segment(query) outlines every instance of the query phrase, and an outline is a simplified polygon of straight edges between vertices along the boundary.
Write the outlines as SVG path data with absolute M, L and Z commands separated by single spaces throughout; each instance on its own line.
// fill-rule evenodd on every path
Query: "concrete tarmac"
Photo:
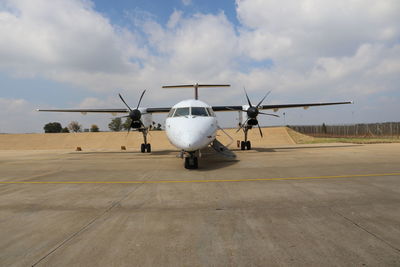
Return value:
M 69 150 L 27 151 L 17 150 L 0 151 L 0 266 L 400 266 L 400 144 L 353 145 L 349 144 L 262 146 L 250 151 L 235 151 L 238 156 L 236 160 L 226 160 L 206 151 L 199 161 L 199 170 L 185 170 L 181 159 L 176 158 L 177 151 L 153 149 L 153 154 L 143 154 L 136 151 L 91 151 L 73 152 Z

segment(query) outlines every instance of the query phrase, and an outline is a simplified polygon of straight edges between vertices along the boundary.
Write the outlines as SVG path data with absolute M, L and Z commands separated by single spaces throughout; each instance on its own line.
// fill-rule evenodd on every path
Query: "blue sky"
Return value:
M 163 84 L 196 82 L 233 84 L 230 89 L 218 90 L 207 89 L 200 93 L 201 98 L 212 105 L 233 104 L 245 104 L 242 87 L 246 87 L 255 101 L 271 89 L 272 93 L 267 100 L 271 103 L 287 103 L 354 100 L 356 104 L 349 106 L 286 110 L 287 121 L 292 124 L 337 123 L 399 121 L 400 79 L 400 27 L 398 23 L 400 3 L 395 0 L 352 2 L 341 0 L 330 2 L 301 0 L 297 1 L 217 0 L 122 1 L 90 0 L 4 0 L 0 4 L 0 104 L 3 108 L 0 114 L 0 132 L 41 132 L 44 124 L 50 121 L 60 121 L 64 126 L 73 119 L 81 122 L 86 128 L 95 122 L 105 131 L 111 117 L 107 115 L 38 114 L 32 110 L 39 108 L 81 108 L 123 107 L 116 94 L 123 93 L 133 105 L 143 89 L 148 89 L 143 104 L 150 106 L 167 106 L 192 96 L 192 91 L 168 91 L 160 89 Z M 221 126 L 234 126 L 236 114 L 227 113 L 219 116 Z M 283 124 L 283 119 L 263 118 L 262 125 Z M 163 116 L 156 116 L 156 120 L 163 121 Z
M 187 16 L 196 13 L 216 14 L 223 11 L 229 19 L 237 25 L 237 21 L 235 7 L 235 1 L 229 0 L 216 0 L 188 1 L 186 5 L 182 0 L 149 1 L 143 0 L 124 1 L 120 0 L 114 1 L 98 0 L 94 2 L 94 9 L 107 16 L 116 24 L 123 26 L 128 26 L 130 23 L 128 18 L 127 20 L 126 12 L 144 12 L 155 17 L 157 22 L 163 24 L 167 23 L 171 14 L 176 10 L 183 10 Z

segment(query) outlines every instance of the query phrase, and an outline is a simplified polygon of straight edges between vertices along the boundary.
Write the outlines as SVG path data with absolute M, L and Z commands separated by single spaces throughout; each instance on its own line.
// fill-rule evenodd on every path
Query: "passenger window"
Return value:
M 193 107 L 191 108 L 192 110 L 191 115 L 194 116 L 207 116 L 205 117 L 209 116 L 205 108 L 203 107 Z
M 209 114 L 211 115 L 209 116 L 215 117 L 215 114 L 212 108 L 210 107 L 207 108 Z
M 175 111 L 176 110 L 172 108 L 169 113 L 168 116 L 169 117 L 173 117 L 173 115 Z
M 177 108 L 174 114 L 174 117 L 187 116 L 189 115 L 189 107 L 185 107 L 187 108 Z

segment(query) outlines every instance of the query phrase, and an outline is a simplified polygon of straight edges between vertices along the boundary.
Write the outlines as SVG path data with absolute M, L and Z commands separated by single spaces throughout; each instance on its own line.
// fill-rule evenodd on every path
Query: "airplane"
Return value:
M 278 117 L 278 115 L 263 112 L 259 110 L 272 110 L 276 112 L 280 109 L 302 107 L 306 109 L 313 106 L 324 106 L 331 105 L 352 104 L 354 101 L 338 102 L 312 103 L 295 104 L 261 105 L 270 92 L 269 92 L 255 105 L 252 104 L 246 90 L 244 89 L 247 102 L 247 105 L 227 106 L 211 106 L 204 102 L 198 99 L 198 89 L 205 87 L 229 87 L 229 84 L 197 84 L 192 84 L 161 86 L 163 88 L 194 88 L 194 98 L 181 101 L 171 107 L 140 107 L 140 105 L 146 90 L 143 91 L 136 107 L 132 109 L 126 102 L 120 93 L 119 96 L 126 108 L 108 109 L 39 109 L 36 111 L 45 112 L 78 112 L 83 114 L 90 113 L 110 113 L 114 115 L 118 113 L 129 114 L 120 118 L 130 118 L 131 122 L 128 132 L 132 129 L 142 132 L 144 141 L 141 145 L 140 149 L 142 153 L 151 153 L 151 145 L 147 140 L 147 135 L 152 124 L 152 113 L 168 113 L 165 123 L 165 130 L 170 143 L 180 150 L 179 156 L 185 159 L 184 166 L 187 169 L 198 169 L 198 159 L 201 155 L 200 150 L 210 146 L 223 155 L 232 158 L 236 156 L 216 139 L 218 129 L 224 130 L 218 126 L 218 124 L 215 112 L 228 111 L 238 111 L 240 115 L 238 131 L 242 130 L 244 134 L 244 140 L 240 142 L 241 150 L 251 150 L 251 143 L 248 139 L 248 131 L 257 126 L 259 130 L 261 137 L 264 137 L 258 121 L 258 115 L 264 115 Z

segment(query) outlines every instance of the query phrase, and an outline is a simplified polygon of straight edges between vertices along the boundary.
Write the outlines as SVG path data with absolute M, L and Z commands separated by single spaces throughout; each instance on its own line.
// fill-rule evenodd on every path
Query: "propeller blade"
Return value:
M 130 130 L 133 126 L 133 122 L 134 123 L 132 120 L 128 129 L 128 135 L 130 131 Z
M 261 128 L 259 124 L 257 124 L 261 137 L 263 138 L 263 134 Z
M 143 97 L 146 91 L 145 89 L 142 93 L 140 98 L 136 109 L 138 109 L 142 100 Z
M 116 118 L 121 118 L 119 119 L 131 117 L 128 115 L 125 116 L 115 117 Z
M 246 90 L 244 86 L 244 89 L 245 93 L 248 103 L 251 108 L 252 106 L 251 102 L 249 98 Z
M 129 106 L 128 104 L 127 106 L 127 104 L 121 95 L 122 94 L 118 94 L 120 98 L 130 111 L 132 111 L 132 110 Z
M 257 105 L 256 107 L 259 107 L 265 99 L 271 92 L 270 90 L 262 99 Z
M 250 118 L 246 119 L 246 121 L 242 124 L 241 125 L 236 132 L 236 133 L 240 131 L 244 126 L 245 124 L 246 126 L 246 124 L 249 119 Z
M 271 114 L 267 113 L 259 112 L 259 114 L 272 116 L 277 117 L 281 117 L 279 115 Z

